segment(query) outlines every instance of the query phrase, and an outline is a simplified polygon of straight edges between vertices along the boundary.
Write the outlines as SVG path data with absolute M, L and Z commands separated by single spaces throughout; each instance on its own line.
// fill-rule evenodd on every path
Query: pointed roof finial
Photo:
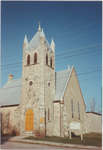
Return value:
M 41 28 L 40 23 L 39 21 L 38 30 L 40 32 L 41 32 Z
M 24 38 L 23 48 L 26 48 L 28 45 L 28 40 L 26 34 Z
M 25 44 L 29 44 L 28 43 L 27 35 L 25 33 L 24 42 Z
M 45 35 L 43 29 L 43 27 L 41 31 L 41 36 L 44 37 L 45 37 Z
M 43 28 L 42 29 L 42 33 L 44 33 Z
M 53 51 L 55 51 L 55 43 L 53 39 L 52 38 L 51 45 L 50 46 Z

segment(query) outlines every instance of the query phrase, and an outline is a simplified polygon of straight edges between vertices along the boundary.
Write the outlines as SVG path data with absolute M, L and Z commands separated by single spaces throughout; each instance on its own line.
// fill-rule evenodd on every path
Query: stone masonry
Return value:
M 55 44 L 53 40 L 52 40 L 50 45 L 49 45 L 44 33 L 39 24 L 38 29 L 36 33 L 33 37 L 31 41 L 28 42 L 27 36 L 25 36 L 23 44 L 22 72 L 22 76 L 21 79 L 13 80 L 13 75 L 10 75 L 8 81 L 0 91 L 0 104 L 2 104 L 0 110 L 1 118 L 1 122 L 2 134 L 29 135 L 42 137 L 45 136 L 55 136 L 68 137 L 71 132 L 72 132 L 78 135 L 93 132 L 97 132 L 101 133 L 101 115 L 90 113 L 86 113 L 86 108 L 84 100 L 75 69 L 73 66 L 63 71 L 55 72 Z M 10 88 L 14 86 L 16 88 Z M 92 127 L 92 123 L 95 125 Z

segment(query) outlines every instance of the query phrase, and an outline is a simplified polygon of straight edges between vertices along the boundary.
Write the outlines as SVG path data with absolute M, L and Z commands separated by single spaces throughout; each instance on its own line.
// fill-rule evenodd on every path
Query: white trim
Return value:
M 68 83 L 70 79 L 71 74 L 73 70 L 74 66 L 72 66 L 71 71 L 69 74 L 69 75 L 68 79 L 64 88 L 63 93 L 60 99 L 61 101 L 63 99 L 64 93 Z

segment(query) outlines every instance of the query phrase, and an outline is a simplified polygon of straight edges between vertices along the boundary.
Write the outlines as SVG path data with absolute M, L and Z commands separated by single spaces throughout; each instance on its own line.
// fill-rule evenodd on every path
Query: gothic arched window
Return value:
M 35 53 L 34 56 L 34 64 L 37 64 L 37 53 Z
M 71 100 L 71 107 L 72 119 L 74 116 L 74 111 L 73 100 Z
M 30 65 L 30 55 L 28 55 L 27 58 L 27 65 Z
M 50 109 L 48 107 L 48 120 L 50 120 Z
M 78 118 L 80 121 L 80 105 L 78 101 Z
M 51 56 L 50 63 L 50 67 L 52 67 L 52 58 Z
M 48 55 L 46 53 L 46 63 L 48 66 Z

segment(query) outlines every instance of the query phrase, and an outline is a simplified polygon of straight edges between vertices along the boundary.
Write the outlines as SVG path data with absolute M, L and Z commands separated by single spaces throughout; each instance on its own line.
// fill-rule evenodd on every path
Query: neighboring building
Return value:
M 97 133 L 95 132 L 102 133 L 102 119 L 101 114 L 94 112 L 86 112 L 85 119 L 85 127 L 86 133 L 94 132 Z
M 23 45 L 22 78 L 17 80 L 13 80 L 13 75 L 10 75 L 7 83 L 3 87 L 0 91 L 0 99 L 1 109 L 0 109 L 2 116 L 2 130 L 3 134 L 9 134 L 14 133 L 17 135 L 22 134 L 20 135 L 49 136 L 68 136 L 69 127 L 72 126 L 72 132 L 77 133 L 74 126 L 79 126 L 80 132 L 84 133 L 87 131 L 85 127 L 86 109 L 85 103 L 82 94 L 77 77 L 75 69 L 73 66 L 64 71 L 55 72 L 55 44 L 53 40 L 51 41 L 51 45 L 49 45 L 47 40 L 43 31 L 39 24 L 38 31 L 29 43 L 26 36 L 25 36 Z

